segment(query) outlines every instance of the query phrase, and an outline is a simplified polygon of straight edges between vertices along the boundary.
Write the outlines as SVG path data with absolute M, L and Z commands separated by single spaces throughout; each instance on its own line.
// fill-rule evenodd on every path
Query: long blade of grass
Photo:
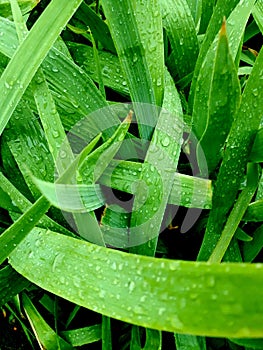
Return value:
M 262 1 L 257 1 L 254 6 L 253 10 L 252 11 L 253 17 L 255 20 L 257 25 L 261 32 L 262 34 L 263 30 L 263 5 Z
M 42 63 L 42 67 L 54 97 L 59 108 L 60 113 L 62 117 L 63 125 L 69 129 L 77 123 L 81 118 L 86 117 L 93 111 L 107 106 L 106 102 L 88 75 L 66 56 L 60 52 L 57 48 L 53 47 Z M 0 18 L 0 31 L 5 35 L 0 36 L 0 49 L 6 56 L 11 57 L 14 53 L 15 49 L 18 45 L 18 41 L 13 22 Z M 107 115 L 103 114 L 96 121 L 93 126 L 99 132 L 104 129 L 104 126 L 110 123 L 117 126 L 119 122 L 118 118 L 113 113 L 108 113 Z M 26 92 L 26 96 L 29 101 L 33 100 L 31 95 Z M 91 133 L 84 128 L 80 128 L 83 133 Z M 105 131 L 105 135 L 109 135 Z M 11 41 L 13 44 L 9 45 Z M 32 108 L 32 104 L 29 106 Z
M 250 152 L 252 148 L 255 135 L 259 128 L 261 121 L 261 104 L 260 102 L 263 97 L 263 78 L 262 74 L 263 50 L 261 50 L 245 88 L 240 105 L 230 131 L 222 164 L 220 168 L 213 196 L 213 201 L 205 236 L 199 254 L 199 259 L 203 260 L 208 259 L 216 243 L 219 238 L 228 213 L 233 204 L 241 182 L 244 175 Z
M 95 39 L 101 43 L 106 50 L 111 52 L 116 54 L 116 50 L 112 39 L 110 33 L 109 29 L 106 23 L 100 18 L 98 14 L 93 11 L 84 1 L 80 6 L 78 10 L 74 16 L 85 24 L 85 27 L 89 27 Z
M 197 157 L 201 173 L 205 172 L 207 166 L 210 173 L 214 170 L 221 158 L 221 150 L 231 127 L 234 115 L 239 105 L 241 96 L 240 85 L 234 63 L 230 54 L 225 20 L 220 31 L 216 51 L 212 45 L 209 50 L 201 67 L 196 84 L 196 91 L 194 101 L 192 121 L 193 119 L 193 130 L 199 141 L 197 148 Z M 205 158 L 200 156 L 200 151 L 204 152 Z M 231 94 L 226 94 L 226 91 L 231 91 Z M 201 163 L 205 160 L 205 164 Z
M 42 288 L 73 302 L 105 315 L 149 328 L 196 335 L 235 337 L 263 337 L 261 318 L 263 310 L 262 300 L 263 276 L 263 264 L 237 264 L 233 263 L 213 264 L 168 260 L 130 254 L 93 245 L 89 243 L 52 232 L 43 230 L 37 232 L 33 230 L 11 255 L 9 262 L 18 272 Z M 78 288 L 68 288 L 74 285 Z
M 106 316 L 102 316 L 102 330 L 101 328 L 102 336 L 102 350 L 112 350 L 112 346 L 111 331 L 111 323 L 110 318 Z
M 66 331 L 62 331 L 61 334 L 65 340 L 69 342 L 72 346 L 77 347 L 75 346 L 80 346 L 96 342 L 97 341 L 101 340 L 101 324 L 95 324 L 97 325 L 77 329 Z
M 196 89 L 196 84 L 199 71 L 211 44 L 216 45 L 215 37 L 219 31 L 222 24 L 222 20 L 224 16 L 227 18 L 227 22 L 229 39 L 229 45 L 230 51 L 234 61 L 235 61 L 240 45 L 241 36 L 245 29 L 246 24 L 255 2 L 254 0 L 250 0 L 246 2 L 246 6 L 244 6 L 243 1 L 237 0 L 230 1 L 226 0 L 219 0 L 216 5 L 211 19 L 209 23 L 205 37 L 200 48 L 200 52 L 196 64 L 189 97 L 189 104 L 190 113 L 191 115 L 194 101 L 194 96 Z
M 249 164 L 248 168 L 248 172 L 247 185 L 238 198 L 233 209 L 230 214 L 219 240 L 208 261 L 211 263 L 221 262 L 222 259 L 226 251 L 229 246 L 231 241 L 244 214 L 251 200 L 254 195 L 258 185 L 258 166 L 255 164 Z
M 175 339 L 176 349 L 179 350 L 207 350 L 205 338 L 192 335 L 175 334 Z
M 217 2 L 214 0 L 201 0 L 202 4 L 202 13 L 201 13 L 199 34 L 207 33 L 206 32 L 207 28 L 213 13 L 215 4 Z
M 120 67 L 120 63 L 118 57 L 109 52 L 99 50 L 98 52 L 101 69 L 102 78 L 105 86 L 109 87 L 114 90 L 125 96 L 129 96 L 129 90 L 125 79 L 122 71 Z M 83 44 L 73 43 L 69 42 L 68 45 L 75 62 L 86 71 L 89 76 L 95 81 L 98 82 L 99 78 L 93 63 L 93 51 L 91 47 Z
M 21 211 L 22 214 L 31 208 L 32 204 L 8 179 L 4 176 L 2 172 L 0 172 L 0 177 L 1 187 L 4 192 L 5 193 L 9 196 L 11 203 L 15 204 L 16 208 Z M 43 228 L 47 228 L 63 234 L 74 236 L 74 234 L 72 233 L 52 219 L 45 215 L 42 219 L 39 220 L 38 225 Z M 2 206 L 2 201 L 1 203 L 1 208 Z
M 64 350 L 71 350 L 74 348 L 63 339 L 57 335 L 55 331 L 48 325 L 36 308 L 30 299 L 26 294 L 22 295 L 23 306 L 29 321 L 37 339 L 40 347 L 43 348 L 53 350 L 57 349 Z
M 48 210 L 50 206 L 49 202 L 44 198 L 40 197 L 21 217 L 0 235 L 0 244 L 2 248 L 0 252 L 0 265 L 5 260 L 16 247 L 26 236 L 35 226 L 39 220 Z
M 179 205 L 191 208 L 199 208 L 210 209 L 212 201 L 212 185 L 211 180 L 208 180 L 191 176 L 178 173 L 175 173 L 173 186 L 168 201 L 170 204 Z M 141 173 L 142 167 L 141 163 L 113 160 L 103 174 L 99 181 L 99 183 L 118 190 L 133 194 L 135 193 L 135 189 L 133 185 L 139 178 Z M 181 192 L 181 196 L 177 195 Z
M 174 102 L 177 108 L 177 113 L 175 114 L 162 110 L 160 111 L 159 118 L 144 161 L 140 177 L 141 184 L 136 189 L 130 227 L 130 241 L 132 252 L 144 255 L 154 255 L 158 239 L 160 229 L 164 213 L 173 184 L 181 149 L 183 131 L 182 112 L 179 94 Z M 167 125 L 172 125 L 171 129 L 167 131 Z
M 69 2 L 65 0 L 54 0 L 49 5 L 29 33 L 12 58 L 0 79 L 0 89 L 2 92 L 2 98 L 0 110 L 1 117 L 0 122 L 0 133 L 1 135 L 6 125 L 22 96 L 40 65 L 65 25 L 74 13 L 82 0 L 75 0 Z M 31 64 L 27 64 L 29 61 Z
M 168 0 L 162 0 L 160 1 L 163 18 L 163 25 L 167 32 L 171 45 L 173 54 L 173 58 L 175 62 L 176 72 L 180 79 L 188 74 L 193 72 L 199 49 L 195 26 L 189 7 L 186 0 L 180 0 L 176 1 Z
M 158 69 L 159 63 L 157 67 L 151 66 L 152 70 L 150 70 L 147 60 L 150 54 L 154 55 L 160 52 L 157 46 L 162 46 L 162 41 L 159 40 L 160 34 L 158 31 L 160 28 L 159 23 L 160 13 L 156 12 L 157 21 L 152 22 L 152 16 L 147 16 L 144 20 L 143 27 L 153 27 L 153 31 L 149 32 L 147 38 L 144 34 L 145 32 L 143 29 L 143 38 L 142 40 L 140 31 L 142 27 L 142 23 L 137 23 L 137 10 L 135 3 L 125 0 L 120 2 L 101 1 L 104 11 L 106 17 L 109 22 L 111 32 L 120 61 L 121 66 L 127 82 L 133 102 L 143 102 L 136 105 L 137 110 L 135 110 L 138 120 L 138 125 L 141 135 L 145 139 L 149 139 L 156 121 L 157 116 L 152 114 L 146 108 L 148 104 L 155 105 L 157 103 L 161 104 L 155 92 L 158 88 L 159 78 L 163 79 L 162 74 Z M 156 46 L 152 53 L 149 52 L 149 47 L 143 46 L 147 42 L 154 42 Z M 149 8 L 152 13 L 158 4 L 156 0 L 149 1 Z M 156 74 L 153 75 L 154 69 L 156 69 Z M 154 78 L 158 75 L 158 79 Z
M 102 78 L 103 78 L 104 85 L 125 96 L 129 96 L 129 90 L 127 86 L 127 83 L 122 72 L 120 68 L 120 63 L 118 57 L 106 51 L 99 50 L 98 52 L 101 69 Z M 75 62 L 84 69 L 87 73 L 94 81 L 98 82 L 99 78 L 93 63 L 93 51 L 91 47 L 87 45 L 75 43 L 68 43 L 72 56 Z
M 132 3 L 135 13 L 135 19 L 137 23 L 138 30 L 142 45 L 144 49 L 144 53 L 147 65 L 147 69 L 149 70 L 152 82 L 156 104 L 161 107 L 162 103 L 164 90 L 164 62 L 163 39 L 163 26 L 160 5 L 160 0 L 145 0 Z M 145 24 L 146 17 L 150 19 Z
M 38 4 L 39 0 L 18 0 L 18 3 L 21 9 L 22 14 L 25 14 L 29 12 Z M 9 18 L 12 16 L 12 12 L 9 0 L 1 0 L 0 3 L 0 16 Z
M 202 13 L 202 9 L 203 1 L 201 0 L 187 0 L 188 5 L 190 10 L 195 24 L 196 30 L 198 32 L 200 26 L 200 22 Z
M 159 331 L 147 328 L 146 331 L 146 341 L 143 350 L 161 350 L 162 348 L 162 333 Z
M 40 193 L 27 172 L 29 168 L 34 176 L 47 181 L 53 181 L 55 169 L 51 154 L 50 154 L 44 132 L 35 116 L 25 103 L 20 103 L 19 108 L 14 111 L 13 117 L 9 123 L 9 128 L 4 131 L 3 138 L 8 145 L 26 183 L 32 194 L 35 199 L 39 197 Z

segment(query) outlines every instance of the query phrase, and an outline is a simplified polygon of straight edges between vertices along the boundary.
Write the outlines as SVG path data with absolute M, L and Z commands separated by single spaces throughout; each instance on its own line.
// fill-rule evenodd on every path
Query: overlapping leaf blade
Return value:
M 142 38 L 140 31 L 142 24 L 137 22 L 137 8 L 135 3 L 126 0 L 121 3 L 115 2 L 102 1 L 104 12 L 109 23 L 110 30 L 113 38 L 120 61 L 122 69 L 128 85 L 132 101 L 143 103 L 136 105 L 137 110 L 135 111 L 137 115 L 138 125 L 141 135 L 144 139 L 149 139 L 153 130 L 152 125 L 156 125 L 157 115 L 151 115 L 151 111 L 147 110 L 147 104 L 161 104 L 160 99 L 155 91 L 159 90 L 158 83 L 163 90 L 162 84 L 163 80 L 163 72 L 158 71 L 159 64 L 156 66 L 151 65 L 151 70 L 148 65 L 148 60 L 151 54 L 157 56 L 156 62 L 158 62 L 160 50 L 158 47 L 162 47 L 162 42 L 159 38 L 161 34 L 160 28 L 161 15 L 157 10 L 155 13 L 158 20 L 153 22 L 151 17 L 146 17 L 142 26 L 151 27 L 153 24 L 153 31 L 148 32 L 147 38 L 144 30 Z M 156 46 L 153 52 L 149 52 L 148 41 L 152 42 L 157 39 Z M 155 0 L 149 1 L 148 6 L 151 12 L 155 10 L 153 5 L 158 5 Z M 139 18 L 142 22 L 142 16 L 139 15 Z M 138 12 L 141 13 L 140 5 Z M 149 20 L 148 25 L 144 22 Z
M 207 32 L 200 48 L 200 52 L 197 59 L 189 97 L 189 108 L 191 113 L 192 111 L 194 100 L 194 96 L 196 89 L 196 83 L 199 72 L 204 60 L 211 45 L 216 45 L 216 42 L 214 40 L 217 34 L 220 29 L 224 15 L 227 19 L 228 30 L 229 38 L 229 45 L 230 51 L 234 61 L 236 60 L 236 56 L 238 51 L 240 47 L 240 42 L 241 38 L 240 34 L 244 32 L 246 24 L 253 7 L 255 1 L 251 0 L 247 1 L 245 7 L 242 0 L 235 0 L 230 2 L 227 0 L 219 0 L 216 5 L 208 27 Z
M 210 213 L 208 224 L 205 235 L 199 255 L 199 259 L 207 259 L 220 236 L 228 212 L 233 204 L 243 178 L 251 149 L 252 149 L 254 138 L 259 128 L 261 121 L 261 104 L 258 102 L 262 99 L 263 80 L 262 72 L 263 50 L 261 50 L 242 96 L 240 107 L 237 111 L 234 121 L 231 128 L 226 147 L 222 164 L 219 172 L 213 197 L 212 209 Z
M 63 28 L 79 6 L 82 0 L 75 0 L 70 2 L 66 1 L 60 1 L 54 0 L 47 8 L 44 13 L 37 22 L 12 58 L 8 66 L 5 70 L 0 79 L 0 89 L 2 92 L 2 101 L 0 110 L 1 114 L 0 125 L 0 133 L 1 135 L 6 125 L 22 96 L 34 75 Z M 30 61 L 30 65 L 26 64 Z
M 69 350 L 74 348 L 58 335 L 46 322 L 36 308 L 30 299 L 25 293 L 22 297 L 23 302 L 23 306 L 29 321 L 30 322 L 35 334 L 40 346 L 52 350 L 58 349 L 65 350 Z
M 193 72 L 198 53 L 198 43 L 194 21 L 191 15 L 191 13 L 186 0 L 173 1 L 171 0 L 162 0 L 160 1 L 163 18 L 164 27 L 166 30 L 171 43 L 173 59 L 175 61 L 176 73 L 181 79 L 188 74 Z
M 239 82 L 234 63 L 230 54 L 226 32 L 226 23 L 224 22 L 221 29 L 216 50 L 211 46 L 201 67 L 196 85 L 196 91 L 194 100 L 193 115 L 193 130 L 199 141 L 197 148 L 197 156 L 200 169 L 203 174 L 207 166 L 210 173 L 215 169 L 220 159 L 221 150 L 224 144 L 232 123 L 234 114 L 239 105 L 241 95 Z M 205 158 L 200 156 L 201 151 L 205 153 Z

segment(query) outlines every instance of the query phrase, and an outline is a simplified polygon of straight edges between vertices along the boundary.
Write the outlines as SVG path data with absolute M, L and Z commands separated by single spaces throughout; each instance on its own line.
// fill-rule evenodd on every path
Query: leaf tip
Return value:
M 126 122 L 130 124 L 132 120 L 132 117 L 134 113 L 131 109 L 125 119 L 125 123 Z
M 223 20 L 220 32 L 220 36 L 226 36 L 226 18 L 224 15 Z

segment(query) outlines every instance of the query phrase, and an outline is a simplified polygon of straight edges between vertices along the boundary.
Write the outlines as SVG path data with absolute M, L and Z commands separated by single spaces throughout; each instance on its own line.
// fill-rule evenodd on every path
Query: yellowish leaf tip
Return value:
M 130 123 L 131 123 L 132 119 L 132 117 L 134 113 L 131 109 L 125 119 L 125 122 Z
M 223 20 L 220 32 L 220 36 L 226 36 L 226 18 L 224 15 Z

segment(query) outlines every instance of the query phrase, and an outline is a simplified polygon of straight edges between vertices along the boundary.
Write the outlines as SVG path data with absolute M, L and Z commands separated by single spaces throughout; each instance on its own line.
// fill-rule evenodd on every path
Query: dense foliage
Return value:
M 263 143 L 263 52 L 261 48 L 263 28 L 263 0 L 103 0 L 94 2 L 89 0 L 0 0 L 0 136 L 1 157 L 0 166 L 0 279 L 1 323 L 6 325 L 1 336 L 0 348 L 87 349 L 175 349 L 179 350 L 238 349 L 263 349 L 262 313 L 263 281 L 262 249 L 263 245 L 263 183 L 262 179 Z M 19 328 L 18 346 L 12 333 Z

